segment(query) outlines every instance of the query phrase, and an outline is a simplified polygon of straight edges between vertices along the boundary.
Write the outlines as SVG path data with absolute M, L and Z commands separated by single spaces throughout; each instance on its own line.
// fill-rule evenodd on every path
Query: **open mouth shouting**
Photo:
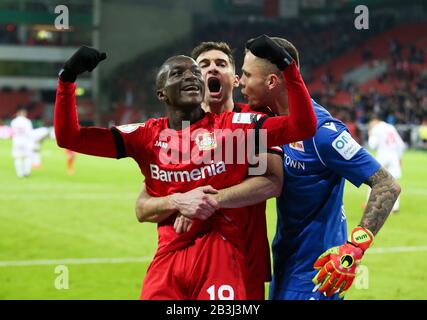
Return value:
M 221 96 L 222 90 L 222 86 L 219 78 L 213 76 L 209 78 L 208 77 L 207 84 L 210 96 L 214 98 L 218 98 Z

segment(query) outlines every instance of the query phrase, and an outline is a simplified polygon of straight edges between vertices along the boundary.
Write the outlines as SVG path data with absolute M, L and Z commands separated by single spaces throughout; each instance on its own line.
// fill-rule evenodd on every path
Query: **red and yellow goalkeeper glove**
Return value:
M 350 239 L 347 243 L 341 246 L 337 246 L 329 249 L 321 255 L 319 257 L 314 264 L 314 268 L 319 271 L 312 280 L 314 284 L 318 287 L 318 291 L 323 293 L 327 296 L 331 296 L 336 293 L 338 293 L 340 298 L 342 298 L 353 282 L 356 274 L 356 269 L 362 258 L 364 253 L 369 247 L 373 240 L 373 234 L 368 230 L 362 227 L 357 227 L 352 231 Z

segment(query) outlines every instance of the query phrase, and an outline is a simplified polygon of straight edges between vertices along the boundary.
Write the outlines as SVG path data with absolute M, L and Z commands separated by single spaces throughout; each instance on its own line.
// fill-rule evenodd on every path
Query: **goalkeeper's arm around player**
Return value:
M 364 182 L 372 188 L 370 196 L 362 218 L 358 226 L 352 231 L 348 242 L 340 246 L 334 247 L 329 249 L 318 258 L 314 265 L 315 269 L 319 270 L 313 280 L 319 291 L 328 296 L 338 293 L 342 298 L 353 282 L 356 275 L 357 267 L 360 263 L 365 252 L 370 246 L 373 241 L 375 235 L 378 233 L 391 211 L 395 201 L 400 193 L 400 186 L 387 170 L 382 167 Z

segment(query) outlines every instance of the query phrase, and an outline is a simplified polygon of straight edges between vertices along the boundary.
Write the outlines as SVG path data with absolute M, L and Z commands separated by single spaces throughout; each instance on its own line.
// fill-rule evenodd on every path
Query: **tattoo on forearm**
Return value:
M 369 178 L 365 183 L 370 186 L 372 190 L 360 224 L 361 226 L 366 228 L 375 234 L 379 231 L 390 213 L 395 202 L 400 192 L 400 188 L 395 180 L 385 168 L 381 167 L 378 171 Z

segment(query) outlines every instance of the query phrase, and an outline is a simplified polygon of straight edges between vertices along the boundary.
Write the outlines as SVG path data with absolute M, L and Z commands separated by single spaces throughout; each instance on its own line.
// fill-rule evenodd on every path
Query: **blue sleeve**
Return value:
M 339 122 L 329 122 L 318 129 L 314 139 L 315 148 L 322 163 L 327 167 L 343 177 L 357 187 L 358 187 L 377 171 L 382 166 L 367 151 L 354 140 L 345 125 Z

